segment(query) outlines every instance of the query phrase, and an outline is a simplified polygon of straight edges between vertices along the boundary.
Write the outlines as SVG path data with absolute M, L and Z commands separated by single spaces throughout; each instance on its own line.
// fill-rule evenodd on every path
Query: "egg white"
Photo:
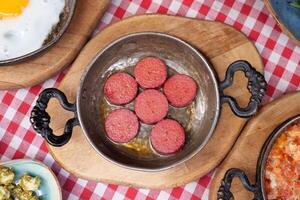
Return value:
M 23 10 L 22 14 L 16 17 L 12 18 L 7 18 L 0 20 L 0 60 L 5 60 L 14 58 L 25 55 L 36 50 L 40 48 L 51 32 L 54 26 L 58 23 L 60 19 L 60 15 L 63 11 L 65 6 L 65 0 L 30 0 L 27 7 Z

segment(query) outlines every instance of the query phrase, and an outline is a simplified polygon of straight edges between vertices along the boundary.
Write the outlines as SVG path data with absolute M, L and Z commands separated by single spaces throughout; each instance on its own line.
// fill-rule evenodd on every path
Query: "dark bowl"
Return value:
M 36 50 L 21 56 L 10 59 L 4 60 L 0 60 L 0 67 L 1 65 L 5 65 L 14 64 L 20 62 L 38 55 L 47 50 L 55 44 L 56 44 L 66 31 L 71 22 L 75 10 L 76 4 L 76 0 L 65 0 L 66 4 L 63 12 L 60 16 L 60 20 L 58 24 L 54 27 L 48 37 L 44 42 L 43 46 Z

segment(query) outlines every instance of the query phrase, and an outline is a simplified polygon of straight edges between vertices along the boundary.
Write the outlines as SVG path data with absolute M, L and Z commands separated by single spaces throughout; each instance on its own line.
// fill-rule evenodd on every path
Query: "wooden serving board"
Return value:
M 277 126 L 289 118 L 294 116 L 300 113 L 299 98 L 300 100 L 300 92 L 296 92 L 282 97 L 263 107 L 255 118 L 249 120 L 236 143 L 226 158 L 218 168 L 212 182 L 210 191 L 209 200 L 217 200 L 217 192 L 219 188 L 221 180 L 226 172 L 229 168 L 239 168 L 245 171 L 251 182 L 254 183 L 255 179 L 257 160 L 263 145 L 267 138 Z M 233 192 L 235 199 L 253 199 L 253 195 L 244 189 L 240 181 L 237 178 L 233 180 L 231 192 Z
M 109 0 L 77 0 L 77 3 L 74 15 L 70 25 L 61 39 L 54 46 L 47 50 L 45 52 L 34 57 L 16 64 L 0 66 L 0 90 L 14 89 L 28 87 L 43 82 L 56 74 L 63 68 L 69 65 L 73 61 L 89 38 L 106 9 L 109 4 Z
M 161 32 L 176 36 L 188 42 L 196 47 L 204 53 L 212 64 L 219 75 L 219 79 L 223 79 L 228 65 L 234 61 L 241 59 L 247 60 L 259 71 L 263 72 L 263 65 L 260 57 L 254 45 L 241 33 L 231 27 L 218 22 L 207 21 L 164 15 L 142 15 L 129 18 L 116 23 L 110 26 L 97 35 L 86 45 L 61 83 L 59 89 L 65 92 L 70 101 L 74 102 L 79 85 L 81 76 L 86 67 L 100 50 L 116 39 L 122 36 L 130 33 L 146 31 L 152 31 Z M 183 164 L 168 170 L 159 172 L 145 172 L 126 169 L 113 164 L 106 160 L 97 153 L 88 142 L 79 127 L 75 128 L 70 142 L 63 147 L 59 148 L 48 146 L 56 161 L 62 165 L 68 171 L 82 178 L 98 181 L 149 188 L 168 188 L 184 184 L 196 179 L 206 174 L 217 166 L 231 148 L 239 134 L 246 121 L 235 116 L 227 105 L 223 105 L 220 118 L 213 136 L 203 150 L 191 159 Z M 60 107 L 55 99 L 49 103 L 48 112 L 52 117 L 51 125 L 55 134 L 61 134 L 63 130 L 66 120 L 72 117 L 72 114 L 65 111 Z M 233 87 L 226 92 L 237 98 L 242 105 L 247 105 L 249 96 L 246 88 L 247 82 L 242 73 L 239 73 L 235 78 L 235 83 Z

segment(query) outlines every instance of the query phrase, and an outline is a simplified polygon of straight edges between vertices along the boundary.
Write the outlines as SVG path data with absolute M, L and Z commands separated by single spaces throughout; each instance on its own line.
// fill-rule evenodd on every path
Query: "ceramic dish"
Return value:
M 295 0 L 265 0 L 267 7 L 271 13 L 278 23 L 282 30 L 292 38 L 299 46 L 300 44 L 300 22 L 299 24 L 300 18 L 300 8 L 293 7 L 290 3 L 297 1 Z
M 76 5 L 76 0 L 65 0 L 66 4 L 63 12 L 60 17 L 60 22 L 53 29 L 44 43 L 43 46 L 36 50 L 25 55 L 10 59 L 4 60 L 0 60 L 0 66 L 3 65 L 11 64 L 22 61 L 37 55 L 45 51 L 51 47 L 55 44 L 56 44 L 66 31 L 70 23 L 74 13 Z
M 26 159 L 21 159 L 19 160 L 14 160 L 5 162 L 0 164 L 1 165 L 12 168 L 15 173 L 15 179 L 20 179 L 23 174 L 27 173 L 33 176 L 37 176 L 41 178 L 41 186 L 40 186 L 38 191 L 36 192 L 40 199 L 47 200 L 61 200 L 62 198 L 61 190 L 57 179 L 52 171 L 47 166 L 40 162 L 35 161 Z
M 31 114 L 31 122 L 35 130 L 44 137 L 49 144 L 56 146 L 61 146 L 67 143 L 71 137 L 73 126 L 80 124 L 87 139 L 99 154 L 110 161 L 122 166 L 143 171 L 156 171 L 170 168 L 189 159 L 203 148 L 213 133 L 218 120 L 221 103 L 228 103 L 235 114 L 241 117 L 249 117 L 255 114 L 264 95 L 266 84 L 262 75 L 258 72 L 246 61 L 236 61 L 228 67 L 225 80 L 220 83 L 216 77 L 212 67 L 201 53 L 185 42 L 178 38 L 165 34 L 149 32 L 143 32 L 125 36 L 113 42 L 100 52 L 87 68 L 82 77 L 80 86 L 77 93 L 77 100 L 75 104 L 70 104 L 63 93 L 55 89 L 47 89 L 42 92 Z M 128 143 L 118 144 L 111 142 L 106 136 L 103 125 L 107 114 L 118 106 L 113 106 L 106 101 L 103 94 L 103 85 L 108 76 L 116 71 L 125 71 L 131 74 L 136 63 L 141 59 L 149 56 L 160 57 L 168 66 L 168 74 L 181 73 L 191 76 L 196 82 L 198 86 L 197 95 L 193 103 L 186 107 L 177 109 L 169 105 L 169 118 L 173 118 L 179 121 L 185 129 L 186 139 L 183 149 L 175 154 L 167 155 L 160 155 L 154 152 L 149 143 L 149 132 L 152 126 L 142 124 L 138 136 Z M 49 115 L 45 112 L 48 102 L 53 97 L 58 98 L 62 106 L 66 109 L 74 112 L 75 116 L 67 122 L 64 134 L 60 136 L 55 136 L 49 127 L 50 119 Z M 233 97 L 228 96 L 223 93 L 224 89 L 231 86 L 233 81 L 233 76 L 236 71 L 243 71 L 249 80 L 248 89 L 252 95 L 246 108 L 241 108 Z M 134 101 L 125 107 L 133 110 Z
M 265 175 L 265 170 L 266 164 L 269 154 L 273 147 L 273 145 L 276 140 L 286 129 L 292 125 L 300 122 L 300 114 L 289 119 L 284 122 L 278 127 L 273 131 L 266 141 L 263 146 L 257 163 L 256 172 L 256 184 L 251 184 L 245 173 L 241 170 L 236 168 L 232 168 L 227 171 L 224 177 L 221 182 L 221 185 L 218 191 L 218 200 L 230 200 L 234 199 L 234 197 L 230 190 L 232 181 L 234 177 L 238 177 L 246 189 L 254 194 L 254 200 L 268 200 L 267 195 L 265 189 L 264 183 Z

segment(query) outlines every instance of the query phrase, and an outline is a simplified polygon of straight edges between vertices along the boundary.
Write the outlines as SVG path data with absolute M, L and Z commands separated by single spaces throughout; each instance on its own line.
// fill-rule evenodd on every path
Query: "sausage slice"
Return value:
M 165 81 L 167 77 L 167 68 L 165 64 L 161 59 L 153 57 L 148 57 L 139 61 L 135 67 L 134 71 L 134 75 L 137 81 L 141 87 L 146 88 L 144 89 L 156 88 L 162 85 Z
M 144 91 L 137 96 L 135 103 L 135 110 L 136 114 L 142 122 L 143 122 L 147 124 L 152 124 L 157 122 L 164 118 L 167 114 L 168 110 L 168 103 L 167 99 L 164 94 L 158 91 L 159 90 L 150 89 Z
M 164 154 L 171 154 L 176 152 L 180 150 L 180 148 L 184 145 L 185 139 L 185 133 L 183 128 L 180 123 L 175 120 L 171 119 L 164 119 L 157 123 L 152 129 L 150 135 L 150 139 L 152 147 L 158 152 Z
M 126 104 L 130 102 L 136 97 L 138 89 L 138 87 L 137 83 L 134 78 L 130 75 L 126 73 L 122 72 L 118 72 L 113 74 L 106 80 L 104 87 L 104 94 L 109 102 L 113 104 L 119 105 Z
M 127 109 L 116 109 L 118 110 L 113 110 L 108 116 L 106 119 L 105 124 L 105 130 L 108 137 L 113 141 L 120 143 L 124 143 L 128 142 L 132 139 L 138 134 L 139 128 L 139 122 L 137 116 L 131 111 Z

